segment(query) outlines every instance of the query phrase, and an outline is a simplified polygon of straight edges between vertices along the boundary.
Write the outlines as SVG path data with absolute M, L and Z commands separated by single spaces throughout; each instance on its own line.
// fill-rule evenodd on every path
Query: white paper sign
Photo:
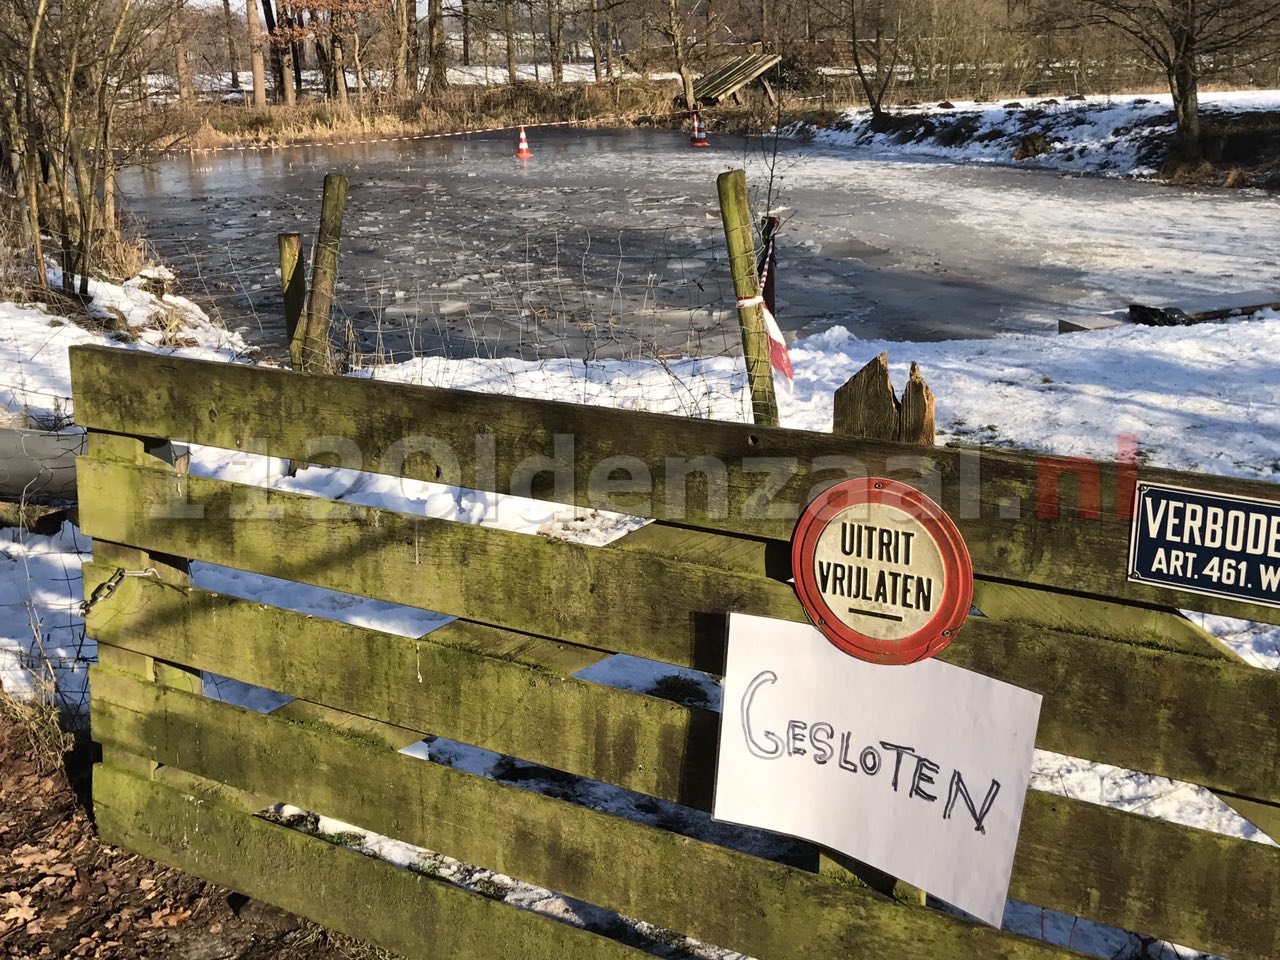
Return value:
M 997 927 L 1002 920 L 1033 753 L 1042 696 L 933 659 L 903 667 L 869 664 L 839 651 L 811 625 L 731 614 L 714 808 L 715 819 L 767 829 L 816 842 L 876 867 Z

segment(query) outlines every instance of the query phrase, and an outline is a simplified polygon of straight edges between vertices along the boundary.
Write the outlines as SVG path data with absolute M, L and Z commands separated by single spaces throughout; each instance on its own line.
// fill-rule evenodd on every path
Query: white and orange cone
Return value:
M 522 160 L 531 159 L 533 156 L 529 146 L 524 126 L 519 127 L 519 140 L 517 154 L 517 158 Z
M 703 148 L 711 146 L 706 136 L 705 128 L 698 113 L 693 113 L 693 125 L 690 140 L 690 146 Z

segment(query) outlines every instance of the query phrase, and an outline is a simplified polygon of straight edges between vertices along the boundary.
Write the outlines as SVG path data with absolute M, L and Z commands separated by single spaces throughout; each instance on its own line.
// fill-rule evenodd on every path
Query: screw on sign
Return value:
M 792 537 L 792 567 L 797 594 L 809 618 L 831 643 L 850 655 L 874 663 L 896 665 L 912 663 L 937 654 L 950 643 L 970 611 L 973 587 L 972 568 L 968 550 L 956 526 L 941 508 L 920 491 L 896 480 L 865 478 L 842 482 L 821 493 L 804 511 Z

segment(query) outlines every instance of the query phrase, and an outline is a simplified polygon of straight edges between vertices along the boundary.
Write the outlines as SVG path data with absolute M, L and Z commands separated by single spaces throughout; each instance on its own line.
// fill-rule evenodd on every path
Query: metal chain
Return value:
M 82 618 L 86 618 L 94 606 L 112 596 L 124 578 L 131 577 L 160 581 L 158 570 L 149 567 L 141 570 L 127 570 L 123 568 L 117 568 L 108 579 L 99 584 L 88 599 L 82 602 L 79 609 Z

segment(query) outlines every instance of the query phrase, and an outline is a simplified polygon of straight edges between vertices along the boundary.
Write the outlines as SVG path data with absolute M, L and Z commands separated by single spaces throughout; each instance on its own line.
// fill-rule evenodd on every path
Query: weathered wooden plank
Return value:
M 781 61 L 781 56 L 776 54 L 752 54 L 732 59 L 694 82 L 694 95 L 696 101 L 713 103 L 725 99 L 765 73 Z
M 1060 632 L 1107 638 L 1201 656 L 1228 656 L 1230 650 L 1219 640 L 1173 608 L 1101 600 L 1058 591 L 977 578 L 974 584 L 974 606 L 990 619 L 1046 628 Z M 609 546 L 643 552 L 716 568 L 782 580 L 790 578 L 789 546 L 776 541 L 729 535 L 657 522 L 646 525 Z
M 790 578 L 790 561 L 788 545 L 775 541 L 726 535 L 704 530 L 676 526 L 655 521 L 610 544 L 610 548 L 653 554 L 684 562 L 784 581 Z
M 93 556 L 104 569 L 104 576 L 85 589 L 84 595 L 90 604 L 94 604 L 99 584 L 111 576 L 147 574 L 168 588 L 179 589 L 190 585 L 189 566 L 185 559 L 160 553 L 152 553 L 117 542 L 98 541 L 93 544 Z M 114 435 L 94 434 L 89 441 L 89 448 L 96 456 L 107 456 L 130 463 L 163 465 L 167 472 L 184 475 L 190 460 L 185 453 L 166 441 Z M 182 664 L 103 646 L 99 652 L 99 660 L 148 682 L 182 689 L 194 693 L 202 693 L 201 671 Z M 120 755 L 118 751 L 106 754 L 104 758 L 122 768 L 146 775 L 154 775 L 155 767 L 141 757 Z
M 1015 451 L 956 447 L 932 448 L 811 433 L 346 378 L 308 377 L 281 370 L 186 360 L 108 348 L 74 347 L 71 352 L 79 421 L 92 429 L 166 437 L 300 460 L 616 510 L 678 523 L 787 541 L 800 511 L 816 487 L 863 472 L 917 483 L 949 512 L 965 536 L 979 575 L 1158 603 L 1277 623 L 1280 610 L 1126 582 L 1124 575 L 1130 525 L 1122 505 L 1129 501 L 1129 477 L 1113 463 L 1100 463 L 1095 477 L 1099 520 L 1080 518 L 1066 494 L 1059 519 L 1040 518 L 1039 482 L 1043 456 Z M 1143 468 L 1143 479 L 1280 500 L 1277 485 Z M 624 492 L 607 480 L 615 468 L 630 470 L 645 492 Z M 1091 492 L 1095 474 L 1085 470 Z
M 799 610 L 787 584 L 672 561 L 639 552 L 615 551 L 455 522 L 407 515 L 336 501 L 118 463 L 81 458 L 81 528 L 98 538 L 135 544 L 255 572 L 433 610 L 583 645 L 719 670 L 724 648 L 694 629 L 703 620 L 723 624 L 723 611 L 764 612 L 778 609 Z
M 876 944 L 885 917 L 898 916 L 898 909 L 867 891 L 605 814 L 392 753 L 378 745 L 197 698 L 149 689 L 102 672 L 94 679 L 101 693 L 102 731 L 109 740 L 238 787 L 249 785 L 310 809 L 717 943 L 759 956 L 850 955 L 834 937 L 869 934 Z M 1269 907 L 1280 888 L 1280 850 L 1079 802 L 1032 793 L 1029 798 L 1011 895 L 1088 916 L 1241 959 L 1270 957 L 1279 944 Z M 909 911 L 903 923 L 924 941 L 934 942 L 929 912 Z M 1248 886 L 1224 885 L 1219 881 L 1225 869 Z M 812 923 L 817 908 L 830 923 Z
M 1228 793 L 1219 792 L 1215 794 L 1244 818 L 1274 840 L 1280 841 L 1280 804 L 1263 802 L 1248 798 L 1236 796 Z
M 481 960 L 501 956 L 554 959 L 610 960 L 644 956 L 641 952 L 617 942 L 396 867 L 259 818 L 215 797 L 137 777 L 101 764 L 94 769 L 95 817 L 103 839 L 304 916 L 325 926 L 373 942 L 412 958 L 432 960 L 444 955 Z
M 459 620 L 417 641 L 197 591 L 137 590 L 137 584 L 125 583 L 107 607 L 93 611 L 91 633 L 105 643 L 143 651 L 166 651 L 193 665 L 410 731 L 401 747 L 427 734 L 439 735 L 702 808 L 710 805 L 717 719 L 712 713 L 571 678 L 538 665 L 476 651 L 508 649 L 518 659 L 521 636 Z M 298 718 L 333 721 L 304 706 L 288 712 Z M 90 565 L 86 574 L 92 583 L 100 572 Z
M 1228 645 L 1189 620 L 1177 610 L 1103 601 L 1022 586 L 986 581 L 975 581 L 974 605 L 990 618 L 1024 625 L 1046 627 L 1152 645 L 1167 649 L 1239 663 L 1244 661 Z M 1259 802 L 1220 792 L 1219 798 L 1273 838 L 1280 832 L 1280 806 Z
M 510 629 L 721 672 L 724 648 L 723 615 L 727 610 L 801 621 L 804 615 L 790 587 L 777 581 L 669 560 L 657 555 L 587 546 L 171 473 L 161 470 L 84 459 L 80 482 L 95 493 L 82 503 L 82 528 L 93 535 L 322 586 L 460 615 Z M 1129 645 L 973 619 L 943 658 L 1038 691 L 1050 698 L 1041 716 L 1042 747 L 1191 781 L 1261 800 L 1280 800 L 1280 751 L 1259 750 L 1259 744 L 1274 743 L 1280 703 L 1280 674 L 1196 657 L 1179 657 Z M 191 513 L 194 506 L 200 519 L 166 518 L 165 513 Z M 245 516 L 274 517 L 256 523 Z
M 1153 646 L 1195 655 L 1221 658 L 1227 655 L 1224 643 L 1172 608 L 1113 602 L 1003 582 L 975 579 L 973 605 L 990 619 Z
M 833 434 L 873 440 L 897 441 L 900 431 L 900 405 L 891 381 L 888 366 L 888 352 L 883 352 L 866 364 L 834 393 Z

